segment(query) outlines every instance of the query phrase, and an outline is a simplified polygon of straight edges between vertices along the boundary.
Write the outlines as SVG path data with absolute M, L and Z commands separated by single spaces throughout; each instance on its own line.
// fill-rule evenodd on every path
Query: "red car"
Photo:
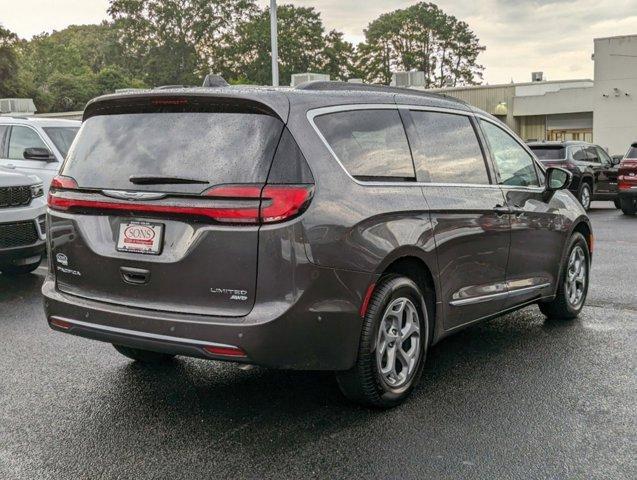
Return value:
M 618 184 L 620 207 L 624 214 L 629 215 L 634 215 L 637 211 L 637 142 L 634 142 L 631 146 L 620 164 L 618 172 Z

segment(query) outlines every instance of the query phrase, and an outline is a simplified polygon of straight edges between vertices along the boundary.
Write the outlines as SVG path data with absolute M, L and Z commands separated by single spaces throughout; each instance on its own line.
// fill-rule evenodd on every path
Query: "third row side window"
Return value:
M 394 109 L 340 111 L 316 117 L 315 123 L 347 171 L 355 178 L 368 181 L 414 181 L 415 177 L 409 146 L 399 112 Z

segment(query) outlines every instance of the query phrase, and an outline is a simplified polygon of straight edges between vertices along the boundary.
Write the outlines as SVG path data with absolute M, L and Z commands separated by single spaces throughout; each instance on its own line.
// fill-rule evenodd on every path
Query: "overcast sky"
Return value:
M 593 78 L 593 64 L 591 57 L 593 46 L 593 38 L 637 33 L 637 0 L 441 0 L 435 3 L 446 12 L 466 21 L 487 49 L 478 59 L 485 67 L 485 81 L 492 83 L 529 81 L 531 71 L 543 71 L 549 80 L 584 78 Z M 63 28 L 71 24 L 95 23 L 107 18 L 106 11 L 108 0 L 0 0 L 0 23 L 25 39 L 35 34 Z M 417 2 L 401 0 L 279 0 L 279 4 L 290 3 L 301 6 L 313 6 L 320 10 L 326 29 L 334 28 L 344 32 L 348 40 L 357 43 L 363 39 L 363 29 L 379 14 Z M 269 4 L 267 0 L 260 0 L 260 4 Z

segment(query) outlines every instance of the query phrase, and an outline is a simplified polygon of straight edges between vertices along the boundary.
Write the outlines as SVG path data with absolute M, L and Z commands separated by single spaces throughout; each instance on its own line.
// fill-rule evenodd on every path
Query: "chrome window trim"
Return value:
M 202 346 L 226 347 L 235 348 L 235 346 L 231 345 L 192 339 L 171 336 L 138 331 L 96 324 L 58 316 L 52 316 L 51 318 L 69 323 L 73 325 L 114 333 L 127 335 L 135 337 L 145 338 L 166 341 Z
M 542 289 L 551 286 L 550 282 L 538 285 L 531 286 L 508 291 L 474 297 L 453 300 L 448 303 L 452 306 L 460 306 L 469 305 L 486 302 L 494 300 L 518 295 Z
M 495 184 L 449 183 L 445 183 L 409 181 L 404 182 L 366 181 L 359 180 L 352 176 L 345 167 L 317 126 L 314 120 L 316 117 L 327 114 L 346 111 L 387 109 L 396 110 L 409 110 L 430 111 L 463 115 L 470 118 L 474 117 L 474 113 L 470 111 L 461 110 L 439 107 L 431 107 L 419 105 L 399 104 L 354 104 L 350 105 L 342 105 L 325 107 L 309 110 L 306 115 L 308 121 L 325 146 L 341 168 L 352 181 L 361 186 L 406 187 L 450 187 L 499 189 L 501 185 Z

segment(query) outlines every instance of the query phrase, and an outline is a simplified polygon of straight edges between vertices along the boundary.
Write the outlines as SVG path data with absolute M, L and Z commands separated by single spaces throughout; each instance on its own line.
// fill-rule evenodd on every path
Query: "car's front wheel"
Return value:
M 141 363 L 150 364 L 155 364 L 164 363 L 171 360 L 174 356 L 174 355 L 128 347 L 120 345 L 113 344 L 113 347 L 121 354 L 131 359 Z
M 576 231 L 570 238 L 566 259 L 563 266 L 555 299 L 549 302 L 540 303 L 539 307 L 542 313 L 550 318 L 572 319 L 578 316 L 584 306 L 587 295 L 589 282 L 590 260 L 589 247 L 583 235 Z
M 393 275 L 381 278 L 373 293 L 364 319 L 357 361 L 353 368 L 347 371 L 337 373 L 338 384 L 346 397 L 353 401 L 364 405 L 385 408 L 396 406 L 405 400 L 419 381 L 425 360 L 430 334 L 425 300 L 417 285 L 407 277 Z

